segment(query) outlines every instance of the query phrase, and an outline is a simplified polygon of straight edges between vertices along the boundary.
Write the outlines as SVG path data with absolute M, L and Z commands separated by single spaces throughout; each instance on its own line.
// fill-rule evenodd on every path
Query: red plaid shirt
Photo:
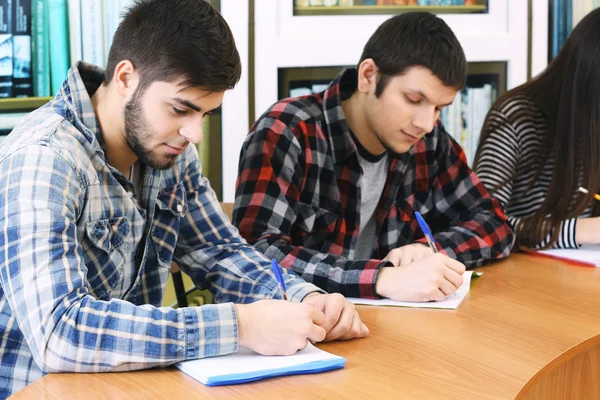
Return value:
M 375 248 L 371 260 L 352 260 L 359 235 L 360 189 L 357 185 L 362 172 L 354 143 L 340 103 L 356 89 L 356 69 L 349 69 L 342 72 L 324 92 L 308 96 L 282 100 L 266 111 L 254 125 L 242 148 L 233 219 L 243 236 L 265 254 L 325 290 L 355 297 L 376 297 L 375 284 L 383 259 L 391 250 L 424 239 L 414 215 L 415 210 L 420 212 L 430 226 L 439 247 L 469 267 L 476 267 L 485 261 L 508 256 L 513 243 L 513 235 L 498 201 L 490 196 L 478 178 L 468 166 L 463 150 L 446 132 L 439 121 L 433 131 L 404 154 L 391 154 L 388 177 L 376 211 L 376 233 Z

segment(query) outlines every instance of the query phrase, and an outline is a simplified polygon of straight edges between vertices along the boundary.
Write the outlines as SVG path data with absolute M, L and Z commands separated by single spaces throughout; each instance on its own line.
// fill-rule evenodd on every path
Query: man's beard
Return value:
M 174 165 L 177 155 L 171 155 L 167 154 L 160 156 L 150 149 L 146 147 L 144 143 L 149 143 L 155 135 L 147 120 L 144 118 L 143 111 L 139 102 L 140 96 L 134 93 L 132 99 L 127 102 L 124 109 L 124 122 L 125 138 L 129 146 L 143 164 L 154 168 L 163 170 L 171 168 Z

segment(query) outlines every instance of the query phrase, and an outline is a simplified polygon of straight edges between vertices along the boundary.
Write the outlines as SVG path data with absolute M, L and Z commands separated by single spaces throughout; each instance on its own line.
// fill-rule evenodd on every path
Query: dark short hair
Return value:
M 381 24 L 365 45 L 359 64 L 366 59 L 373 59 L 380 72 L 380 76 L 377 83 L 376 96 L 379 97 L 387 85 L 391 77 L 404 74 L 410 67 L 419 66 L 427 68 L 447 86 L 461 89 L 466 85 L 467 64 L 464 52 L 458 40 L 448 25 L 440 18 L 428 12 L 411 12 L 397 15 L 387 20 Z
M 213 92 L 218 92 L 233 88 L 240 78 L 241 72 L 241 63 L 231 30 L 220 14 L 206 0 L 137 0 L 126 13 L 114 36 L 110 50 L 103 84 L 108 86 L 118 63 L 124 60 L 130 60 L 140 74 L 140 86 L 142 90 L 151 83 L 157 81 L 169 82 L 183 75 L 185 87 L 198 87 Z

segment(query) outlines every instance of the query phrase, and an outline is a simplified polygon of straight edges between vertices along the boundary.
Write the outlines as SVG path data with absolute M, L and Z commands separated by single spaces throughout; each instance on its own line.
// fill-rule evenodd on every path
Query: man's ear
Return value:
M 135 91 L 139 83 L 139 77 L 136 67 L 128 60 L 123 60 L 118 63 L 115 69 L 112 81 L 116 88 L 117 93 L 126 98 L 130 98 Z
M 359 66 L 358 71 L 358 84 L 357 89 L 360 93 L 367 94 L 374 92 L 376 87 L 379 70 L 373 59 L 369 58 L 362 61 Z

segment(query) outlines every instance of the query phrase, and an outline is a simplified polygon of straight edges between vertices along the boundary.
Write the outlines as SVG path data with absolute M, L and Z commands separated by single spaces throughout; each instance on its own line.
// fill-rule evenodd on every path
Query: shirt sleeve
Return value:
M 327 156 L 303 148 L 291 129 L 282 121 L 269 117 L 263 117 L 257 123 L 245 142 L 241 153 L 235 203 L 233 215 L 233 221 L 245 238 L 267 256 L 277 259 L 282 265 L 293 270 L 306 280 L 330 292 L 337 292 L 347 296 L 371 298 L 378 297 L 375 291 L 375 284 L 381 267 L 390 264 L 377 260 L 358 260 L 352 261 L 340 256 L 323 253 L 301 246 L 294 245 L 291 238 L 295 223 L 299 218 L 301 210 L 305 205 L 300 200 L 304 180 L 310 179 L 305 170 L 310 162 L 318 163 L 316 158 Z M 311 134 L 307 132 L 305 137 L 309 138 Z
M 225 302 L 248 303 L 267 298 L 281 298 L 281 293 L 273 273 L 270 260 L 245 241 L 223 212 L 217 198 L 208 181 L 201 173 L 200 161 L 194 156 L 185 172 L 188 211 L 180 226 L 179 237 L 175 254 L 175 259 L 182 270 L 191 277 L 198 286 L 210 288 L 217 303 Z M 290 300 L 300 302 L 307 295 L 313 292 L 326 293 L 314 285 L 306 282 L 294 273 L 284 268 L 284 279 L 286 286 L 286 292 Z
M 425 215 L 427 219 L 435 222 L 437 218 L 441 217 L 450 222 L 450 228 L 439 230 L 435 229 L 434 237 L 448 255 L 461 261 L 469 268 L 477 266 L 488 260 L 498 259 L 508 255 L 513 245 L 513 234 L 506 217 L 497 199 L 492 198 L 475 173 L 468 167 L 465 154 L 461 147 L 445 132 L 441 125 L 437 128 L 443 131 L 437 149 L 437 155 L 438 165 L 433 177 L 432 190 L 435 209 Z
M 484 185 L 501 204 L 506 211 L 513 198 L 513 180 L 521 157 L 519 151 L 522 147 L 519 143 L 519 138 L 513 126 L 499 110 L 492 109 L 489 114 L 487 123 L 484 127 L 486 138 L 481 144 L 478 150 L 476 166 L 476 172 Z M 563 220 L 559 228 L 560 230 L 558 240 L 552 247 L 557 248 L 579 248 L 576 238 L 576 226 L 578 218 Z M 515 243 L 518 247 L 522 240 L 522 233 L 517 228 L 525 219 L 508 214 L 508 220 L 515 233 Z M 551 241 L 552 232 L 542 241 L 533 248 L 543 248 Z
M 180 309 L 159 308 L 148 305 L 137 306 L 118 299 L 107 301 L 98 300 L 91 295 L 81 244 L 78 239 L 77 222 L 85 205 L 85 184 L 61 156 L 46 146 L 28 146 L 15 152 L 0 163 L 0 174 L 5 184 L 0 193 L 0 287 L 36 363 L 43 372 L 97 372 L 130 370 L 169 365 L 178 361 L 229 353 L 237 350 L 237 319 L 232 303 Z

